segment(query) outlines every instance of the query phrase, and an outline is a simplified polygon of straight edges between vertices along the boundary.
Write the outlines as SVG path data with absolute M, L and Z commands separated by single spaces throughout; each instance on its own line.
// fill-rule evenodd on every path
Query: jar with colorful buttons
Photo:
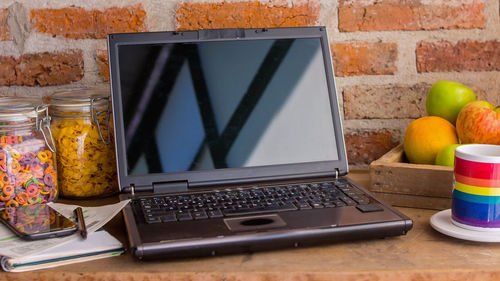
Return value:
M 118 188 L 112 126 L 110 109 L 109 90 L 97 89 L 79 89 L 53 94 L 50 98 L 50 114 L 52 118 L 51 127 L 57 151 L 56 157 L 57 161 L 58 180 L 61 196 L 67 198 L 82 198 L 103 197 L 117 192 Z
M 0 97 L 0 208 L 9 207 L 16 207 L 22 205 L 32 205 L 54 201 L 58 198 L 57 173 L 55 155 L 55 149 L 50 128 L 50 118 L 48 114 L 48 106 L 43 104 L 40 99 Z

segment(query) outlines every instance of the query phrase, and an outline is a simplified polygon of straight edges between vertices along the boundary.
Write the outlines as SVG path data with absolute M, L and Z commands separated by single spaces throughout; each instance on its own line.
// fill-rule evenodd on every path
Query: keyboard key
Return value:
M 350 198 L 346 196 L 340 196 L 340 198 L 346 205 L 351 206 L 352 206 L 356 205 L 356 202 L 355 202 Z
M 161 221 L 162 220 L 158 217 L 146 217 L 146 222 L 149 223 L 160 223 Z
M 336 200 L 331 203 L 333 203 L 338 207 L 340 207 L 347 206 L 345 202 L 344 204 L 344 202 L 339 200 Z
M 365 205 L 360 205 L 355 208 L 359 209 L 362 212 L 374 212 L 383 211 L 383 208 L 380 206 L 376 204 L 363 204 Z
M 365 196 L 359 196 L 358 199 L 354 200 L 359 204 L 363 205 L 365 204 L 369 204 L 370 202 L 369 198 L 368 198 Z
M 162 222 L 168 222 L 177 221 L 177 219 L 174 212 L 167 212 L 166 214 L 160 217 Z
M 312 209 L 312 208 L 309 204 L 304 202 L 305 203 L 299 203 L 295 204 L 297 205 L 299 209 Z
M 223 210 L 224 215 L 229 216 L 230 216 L 257 214 L 275 212 L 290 211 L 297 210 L 297 209 L 293 204 L 289 203 L 281 206 L 277 205 L 274 205 L 262 208 L 248 209 Z
M 207 213 L 204 211 L 192 211 L 191 213 L 192 217 L 196 220 L 205 219 L 209 218 L 208 217 Z
M 214 210 L 212 210 L 207 212 L 208 216 L 211 218 L 218 218 L 223 217 L 223 213 L 218 209 Z
M 193 218 L 189 212 L 177 212 L 177 219 L 180 221 L 192 220 Z
M 335 203 L 330 202 L 327 202 L 323 203 L 324 207 L 327 208 L 332 208 L 336 207 Z
M 321 203 L 312 203 L 312 205 L 311 203 L 312 207 L 316 209 L 317 208 L 324 208 L 324 205 Z

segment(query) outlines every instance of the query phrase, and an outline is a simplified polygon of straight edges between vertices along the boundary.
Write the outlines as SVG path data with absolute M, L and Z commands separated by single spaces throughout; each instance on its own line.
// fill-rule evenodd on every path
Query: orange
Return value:
M 406 156 L 410 163 L 421 164 L 434 164 L 438 152 L 449 144 L 458 144 L 458 139 L 455 127 L 452 123 L 443 118 L 435 116 L 425 116 L 417 119 L 410 123 L 406 130 L 404 137 L 404 151 Z

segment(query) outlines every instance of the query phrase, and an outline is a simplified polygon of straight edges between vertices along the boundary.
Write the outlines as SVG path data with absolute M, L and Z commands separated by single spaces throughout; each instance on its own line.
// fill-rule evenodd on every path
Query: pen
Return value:
M 74 211 L 75 217 L 78 225 L 78 229 L 82 238 L 85 239 L 86 239 L 87 235 L 87 232 L 85 223 L 84 218 L 83 211 L 81 207 L 77 207 Z

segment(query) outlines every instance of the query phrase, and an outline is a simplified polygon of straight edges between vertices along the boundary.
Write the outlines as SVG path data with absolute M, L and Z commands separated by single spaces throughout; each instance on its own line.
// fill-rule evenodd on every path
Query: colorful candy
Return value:
M 0 208 L 34 204 L 53 201 L 57 198 L 58 191 L 57 189 L 55 168 L 51 158 L 53 154 L 46 147 L 44 141 L 34 137 L 24 136 L 2 136 L 0 140 L 9 141 L 9 143 L 0 143 Z

